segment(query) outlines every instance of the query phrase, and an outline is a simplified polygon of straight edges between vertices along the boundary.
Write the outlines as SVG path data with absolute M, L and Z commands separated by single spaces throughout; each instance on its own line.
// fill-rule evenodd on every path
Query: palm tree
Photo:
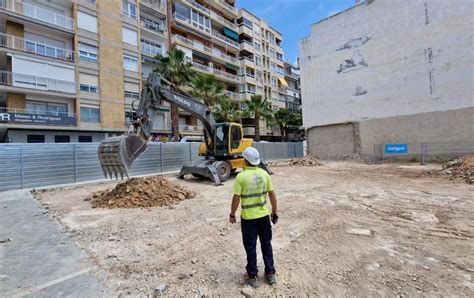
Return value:
M 216 80 L 215 76 L 207 74 L 199 74 L 192 80 L 192 89 L 190 92 L 190 94 L 198 99 L 202 100 L 207 107 L 210 108 L 218 102 L 221 95 L 225 87 L 225 85 L 221 82 Z
M 182 50 L 175 48 L 168 51 L 168 55 L 166 56 L 157 55 L 155 58 L 161 62 L 154 71 L 158 72 L 165 78 L 173 84 L 171 87 L 174 91 L 179 91 L 181 87 L 189 85 L 195 75 L 195 73 L 190 62 L 186 61 L 185 54 Z M 172 137 L 175 138 L 179 137 L 179 113 L 178 108 L 175 104 L 171 104 Z
M 246 100 L 245 103 L 247 106 L 247 112 L 249 116 L 254 118 L 255 134 L 255 141 L 260 141 L 260 120 L 263 116 L 263 119 L 268 120 L 272 119 L 273 115 L 270 103 L 265 99 L 263 99 L 261 95 L 253 95 L 250 100 Z
M 218 121 L 227 122 L 233 122 L 240 121 L 241 117 L 241 112 L 236 105 L 232 104 L 227 97 L 227 96 L 224 95 L 219 98 L 217 103 L 213 108 L 213 114 L 216 118 Z
M 288 140 L 288 124 L 293 120 L 292 118 L 294 117 L 292 112 L 285 108 L 280 109 L 274 113 L 274 117 L 276 124 L 280 125 L 280 129 L 282 140 L 283 142 Z

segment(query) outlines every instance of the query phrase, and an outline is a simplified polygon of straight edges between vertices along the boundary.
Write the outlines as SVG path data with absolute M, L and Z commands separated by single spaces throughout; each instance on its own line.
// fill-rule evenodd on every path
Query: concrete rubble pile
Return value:
M 447 176 L 451 179 L 462 179 L 470 184 L 474 184 L 474 153 L 470 153 L 458 159 L 453 160 L 443 164 L 443 168 L 440 170 L 432 172 L 434 174 L 438 174 L 442 175 Z
M 118 184 L 114 189 L 95 193 L 87 199 L 91 201 L 92 208 L 145 208 L 159 206 L 171 206 L 183 200 L 195 197 L 195 193 L 186 189 L 184 186 L 177 185 L 162 177 L 153 176 L 155 177 L 133 178 L 125 182 Z
M 273 166 L 320 166 L 324 165 L 321 161 L 317 159 L 310 156 L 305 156 L 307 157 L 300 158 L 296 158 L 288 160 L 270 162 L 269 164 Z

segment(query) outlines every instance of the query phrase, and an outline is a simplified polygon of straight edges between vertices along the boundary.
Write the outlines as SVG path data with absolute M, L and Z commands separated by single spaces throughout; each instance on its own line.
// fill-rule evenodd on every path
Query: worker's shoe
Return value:
M 246 275 L 245 278 L 244 283 L 247 285 L 251 286 L 253 288 L 258 288 L 260 285 L 256 276 L 252 277 L 248 275 Z
M 267 282 L 269 285 L 273 285 L 276 284 L 276 278 L 275 273 L 268 273 L 270 274 L 265 274 L 265 278 Z

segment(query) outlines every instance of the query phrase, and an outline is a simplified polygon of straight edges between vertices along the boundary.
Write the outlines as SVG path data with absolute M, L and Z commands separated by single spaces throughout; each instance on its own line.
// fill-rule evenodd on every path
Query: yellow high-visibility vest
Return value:
M 235 195 L 239 195 L 241 199 L 241 217 L 247 220 L 261 218 L 269 215 L 269 211 L 266 205 L 267 193 L 274 190 L 273 188 L 269 174 L 259 167 L 246 167 L 243 172 L 239 173 L 235 179 L 233 191 Z

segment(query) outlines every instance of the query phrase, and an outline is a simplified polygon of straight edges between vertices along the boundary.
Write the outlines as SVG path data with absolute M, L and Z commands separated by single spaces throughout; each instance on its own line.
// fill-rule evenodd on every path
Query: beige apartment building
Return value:
M 5 0 L 0 2 L 0 141 L 13 142 L 83 142 L 101 141 L 105 136 L 123 133 L 131 117 L 131 102 L 138 97 L 144 76 L 153 69 L 155 55 L 166 53 L 168 46 L 167 17 L 166 2 L 157 0 L 103 0 L 61 1 Z M 154 126 L 155 133 L 168 133 L 170 129 L 167 111 L 169 107 L 163 107 Z
M 196 71 L 213 75 L 225 84 L 227 94 L 234 104 L 244 109 L 242 101 L 250 98 L 251 94 L 260 94 L 272 101 L 274 109 L 285 106 L 286 83 L 284 77 L 282 36 L 264 21 L 245 10 L 236 8 L 234 0 L 78 0 L 74 1 L 2 0 L 0 4 L 0 142 L 97 142 L 108 136 L 124 133 L 133 118 L 132 103 L 139 95 L 144 80 L 156 66 L 155 55 L 166 53 L 169 47 L 176 47 L 183 50 Z M 164 102 L 158 111 L 153 130 L 153 135 L 166 139 L 171 131 L 169 105 Z M 202 125 L 197 118 L 180 110 L 180 134 L 184 136 L 199 138 L 202 134 Z M 279 135 L 263 123 L 261 135 L 268 137 Z M 254 134 L 254 130 L 247 125 L 246 133 L 250 136 Z
M 266 21 L 259 18 L 250 12 L 244 9 L 240 9 L 238 13 L 238 18 L 237 23 L 239 27 L 240 55 L 241 67 L 240 74 L 242 78 L 240 88 L 241 100 L 248 100 L 252 95 L 256 94 L 268 99 L 271 103 L 274 110 L 286 107 L 286 88 L 288 85 L 285 79 L 284 62 L 284 56 L 281 44 L 283 40 L 282 34 L 270 26 Z M 271 139 L 280 135 L 279 127 L 270 127 L 266 125 L 265 121 L 261 120 L 260 128 L 260 132 L 262 139 Z M 254 135 L 254 128 L 251 121 L 244 121 L 244 133 L 250 136 Z M 240 107 L 245 110 L 245 104 Z

